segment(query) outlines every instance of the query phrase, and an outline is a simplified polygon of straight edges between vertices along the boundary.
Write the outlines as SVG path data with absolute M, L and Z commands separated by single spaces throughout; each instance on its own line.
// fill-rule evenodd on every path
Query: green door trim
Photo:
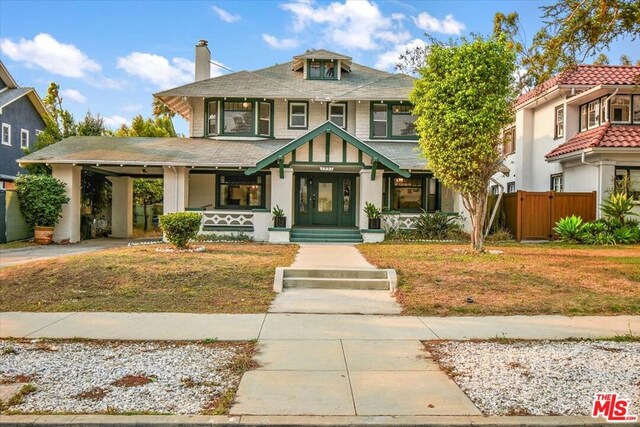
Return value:
M 355 223 L 356 206 L 355 202 L 356 198 L 356 174 L 332 173 L 313 173 L 301 172 L 294 174 L 295 183 L 294 188 L 295 193 L 294 220 L 294 226 L 315 226 L 354 227 Z M 331 213 L 321 213 L 317 211 L 318 207 L 318 189 L 321 182 L 332 182 L 332 206 L 333 208 Z M 301 179 L 307 179 L 307 194 L 304 202 L 307 208 L 305 213 L 301 213 L 301 201 L 300 197 L 301 185 Z M 345 184 L 345 180 L 349 180 L 349 205 L 347 213 L 344 210 Z M 316 198 L 316 203 L 314 207 L 313 201 L 314 193 Z M 309 186 L 308 181 L 311 180 L 313 184 Z

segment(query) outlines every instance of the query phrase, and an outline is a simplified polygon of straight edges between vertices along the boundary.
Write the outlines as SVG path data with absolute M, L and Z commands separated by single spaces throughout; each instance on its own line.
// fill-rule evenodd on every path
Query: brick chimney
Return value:
M 208 47 L 208 42 L 205 40 L 200 40 L 195 47 L 195 81 L 199 81 L 208 79 L 211 77 L 210 70 L 211 53 Z

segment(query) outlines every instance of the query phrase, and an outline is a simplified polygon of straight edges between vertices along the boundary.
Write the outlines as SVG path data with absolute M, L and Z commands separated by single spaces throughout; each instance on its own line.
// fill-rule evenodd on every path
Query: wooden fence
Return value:
M 502 208 L 505 214 L 507 226 L 518 241 L 527 240 L 553 240 L 555 235 L 553 228 L 558 220 L 567 216 L 576 215 L 581 217 L 585 222 L 596 219 L 597 203 L 596 192 L 584 193 L 570 193 L 549 191 L 545 192 L 534 192 L 518 191 L 514 193 L 504 194 L 502 202 Z

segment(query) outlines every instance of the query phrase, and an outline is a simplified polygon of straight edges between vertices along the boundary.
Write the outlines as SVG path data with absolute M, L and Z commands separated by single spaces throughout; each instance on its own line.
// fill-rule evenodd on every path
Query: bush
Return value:
M 559 220 L 556 225 L 553 229 L 560 237 L 561 241 L 572 242 L 580 242 L 582 234 L 583 222 L 582 218 L 578 216 L 573 215 L 570 217 L 566 217 Z
M 494 243 L 499 242 L 506 242 L 514 240 L 512 235 L 510 231 L 506 227 L 502 227 L 496 229 L 486 236 L 485 241 Z
M 457 215 L 450 215 L 440 212 L 428 213 L 424 212 L 416 219 L 415 223 L 416 231 L 420 238 L 426 239 L 441 240 L 448 239 L 449 236 L 455 232 L 461 230 L 460 217 Z
M 168 241 L 174 245 L 178 249 L 183 249 L 187 247 L 189 241 L 196 237 L 200 228 L 201 220 L 201 214 L 194 212 L 177 212 L 160 216 L 159 219 L 160 226 Z
M 36 226 L 53 227 L 59 220 L 62 215 L 62 206 L 70 201 L 65 192 L 65 184 L 59 180 L 49 175 L 20 175 L 16 180 L 16 187 L 20 202 L 20 209 L 27 223 L 32 227 Z
M 611 193 L 603 202 L 601 206 L 602 213 L 604 214 L 605 218 L 618 220 L 623 225 L 625 224 L 627 216 L 639 216 L 631 211 L 635 208 L 635 203 L 633 197 L 626 194 L 626 193 L 621 192 L 619 193 Z

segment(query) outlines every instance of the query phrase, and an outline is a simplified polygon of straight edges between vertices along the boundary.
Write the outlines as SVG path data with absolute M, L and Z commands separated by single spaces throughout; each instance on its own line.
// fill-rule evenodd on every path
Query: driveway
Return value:
M 141 241 L 140 240 L 105 238 L 93 239 L 74 244 L 58 245 L 54 244 L 41 246 L 37 245 L 26 247 L 0 250 L 0 268 L 53 258 L 64 256 L 79 254 L 118 247 L 127 246 L 130 242 Z

